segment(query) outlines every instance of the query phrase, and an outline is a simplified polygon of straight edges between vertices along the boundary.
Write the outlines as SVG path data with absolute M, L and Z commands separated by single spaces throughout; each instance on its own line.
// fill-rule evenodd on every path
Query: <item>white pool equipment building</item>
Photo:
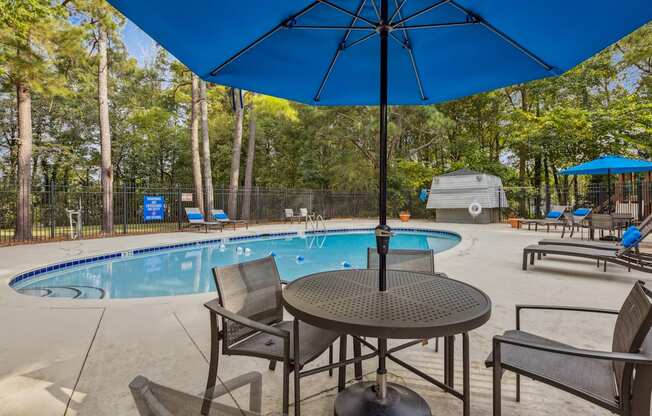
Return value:
M 461 169 L 450 173 L 434 177 L 431 186 L 427 203 L 427 209 L 436 209 L 436 221 L 440 222 L 461 223 L 473 223 L 484 224 L 500 222 L 500 209 L 507 207 L 507 202 L 500 177 L 466 169 Z

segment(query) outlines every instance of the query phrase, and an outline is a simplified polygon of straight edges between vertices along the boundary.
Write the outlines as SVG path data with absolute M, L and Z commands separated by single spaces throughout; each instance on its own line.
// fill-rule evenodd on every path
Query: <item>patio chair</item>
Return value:
M 285 209 L 284 212 L 284 219 L 287 223 L 288 220 L 291 224 L 295 220 L 301 221 L 301 215 L 295 215 L 293 209 Z
M 332 343 L 342 335 L 297 321 L 283 321 L 283 314 L 281 280 L 273 257 L 269 256 L 261 259 L 212 269 L 219 297 L 205 304 L 210 313 L 211 339 L 211 354 L 205 397 L 211 397 L 216 382 L 221 341 L 223 355 L 236 355 L 256 357 L 270 360 L 270 370 L 274 369 L 276 361 L 283 362 L 283 385 L 282 414 L 288 414 L 289 404 L 289 372 L 294 372 L 295 415 L 300 413 L 300 371 L 304 366 L 317 358 L 325 351 L 329 349 L 329 361 L 332 365 Z M 211 405 L 210 400 L 206 400 L 202 409 L 202 414 L 207 415 Z M 221 317 L 222 325 L 219 329 L 217 319 Z
M 218 228 L 221 232 L 223 229 L 223 224 L 218 222 L 211 222 L 205 221 L 204 217 L 201 211 L 196 207 L 186 207 L 185 210 L 186 216 L 188 220 L 186 227 L 196 227 L 200 229 L 204 226 L 206 233 L 211 228 Z
M 551 225 L 556 227 L 560 225 L 565 225 L 566 221 L 564 217 L 564 213 L 568 210 L 568 205 L 553 205 L 550 210 L 543 219 L 519 219 L 519 225 L 527 225 L 529 230 L 531 229 L 531 225 L 535 225 L 535 231 L 538 231 L 538 226 L 546 226 L 548 233 Z
M 605 241 L 583 240 L 559 239 L 543 239 L 539 241 L 539 245 L 557 245 L 579 247 L 592 248 L 604 250 L 620 250 L 624 249 L 621 241 L 613 242 Z M 652 233 L 652 213 L 642 221 L 638 227 L 642 235 L 641 241 Z M 641 253 L 641 255 L 646 256 L 646 254 Z
M 392 270 L 398 270 L 411 271 L 431 274 L 435 274 L 446 277 L 444 273 L 436 273 L 434 261 L 434 250 L 390 249 L 386 257 L 387 269 Z M 377 269 L 379 262 L 379 256 L 376 248 L 369 247 L 367 251 L 367 268 L 372 269 Z M 435 351 L 439 352 L 439 338 L 435 338 Z
M 557 388 L 593 403 L 614 413 L 625 416 L 637 416 L 650 415 L 650 398 L 652 387 L 652 292 L 646 288 L 642 282 L 637 281 L 619 311 L 602 309 L 560 306 L 516 305 L 516 330 L 511 330 L 493 338 L 493 350 L 485 364 L 493 369 L 493 416 L 501 416 L 501 379 L 504 371 L 516 372 L 516 402 L 520 401 L 520 379 L 521 375 Z M 596 351 L 577 348 L 560 342 L 522 331 L 520 327 L 520 312 L 525 309 L 571 311 L 617 315 L 613 335 L 612 352 Z
M 387 268 L 393 270 L 402 270 L 435 274 L 434 253 L 433 249 L 425 250 L 392 249 L 388 251 L 386 258 Z M 369 247 L 367 251 L 367 268 L 374 269 L 378 269 L 379 257 L 376 248 Z
M 133 379 L 129 386 L 140 416 L 176 416 L 199 415 L 204 402 L 205 398 L 182 392 L 153 382 L 140 375 Z M 239 388 L 249 386 L 249 409 L 241 409 L 218 402 L 214 402 L 208 415 L 215 416 L 260 416 L 262 401 L 262 374 L 257 372 L 250 372 L 226 381 L 213 390 L 212 400 L 213 399 L 229 394 Z
M 234 220 L 230 219 L 228 215 L 224 211 L 220 209 L 212 209 L 211 212 L 211 217 L 216 221 L 224 225 L 231 224 L 235 230 L 237 225 L 244 225 L 248 231 L 248 221 L 244 220 Z

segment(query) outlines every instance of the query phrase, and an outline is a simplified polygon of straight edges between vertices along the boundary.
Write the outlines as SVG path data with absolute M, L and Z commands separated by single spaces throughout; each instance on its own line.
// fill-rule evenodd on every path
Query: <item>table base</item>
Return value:
M 415 392 L 402 386 L 392 383 L 388 383 L 387 388 L 387 399 L 381 402 L 377 397 L 375 389 L 376 383 L 374 382 L 357 383 L 338 393 L 335 403 L 335 410 L 334 414 L 337 416 L 359 416 L 363 415 L 376 416 L 431 416 L 431 411 L 425 400 Z

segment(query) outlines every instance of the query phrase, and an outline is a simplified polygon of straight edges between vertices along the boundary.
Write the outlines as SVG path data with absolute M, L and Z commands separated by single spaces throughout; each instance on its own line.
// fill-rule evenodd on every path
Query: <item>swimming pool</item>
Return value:
M 197 242 L 114 253 L 89 259 L 82 259 L 49 266 L 24 273 L 11 280 L 10 285 L 20 293 L 36 296 L 82 298 L 130 298 L 179 295 L 215 291 L 211 268 L 255 259 L 270 255 L 274 255 L 282 280 L 289 281 L 316 272 L 346 268 L 366 268 L 366 253 L 368 247 L 375 247 L 374 229 L 357 229 L 310 233 L 281 233 Z M 459 235 L 450 232 L 397 228 L 390 242 L 390 248 L 432 249 L 436 252 L 441 252 L 455 246 L 460 240 Z

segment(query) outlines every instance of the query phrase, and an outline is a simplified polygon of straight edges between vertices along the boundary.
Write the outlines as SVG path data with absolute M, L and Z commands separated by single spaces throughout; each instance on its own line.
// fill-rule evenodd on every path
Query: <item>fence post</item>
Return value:
M 182 215 L 182 208 L 181 191 L 179 185 L 176 185 L 177 189 L 177 193 L 178 211 L 177 215 L 178 223 L 178 230 L 180 231 L 182 227 L 181 221 Z
M 502 188 L 498 187 L 497 188 L 498 196 L 497 194 L 498 200 L 498 217 L 499 223 L 502 223 L 502 204 L 501 193 L 501 189 Z
M 640 221 L 644 218 L 643 211 L 643 197 L 641 177 L 637 178 L 637 191 L 638 213 L 638 221 Z
M 256 188 L 256 207 L 255 209 L 256 221 L 257 225 L 260 221 L 260 186 L 257 185 Z
M 55 238 L 56 228 L 56 222 L 54 209 L 55 205 L 55 184 L 54 180 L 50 180 L 50 194 L 49 203 L 50 207 L 49 211 L 50 211 L 49 215 L 50 223 L 50 234 L 51 234 L 50 238 Z
M 123 234 L 127 234 L 127 218 L 128 214 L 127 205 L 127 187 L 126 183 L 123 183 L 123 198 L 122 202 L 123 208 Z

